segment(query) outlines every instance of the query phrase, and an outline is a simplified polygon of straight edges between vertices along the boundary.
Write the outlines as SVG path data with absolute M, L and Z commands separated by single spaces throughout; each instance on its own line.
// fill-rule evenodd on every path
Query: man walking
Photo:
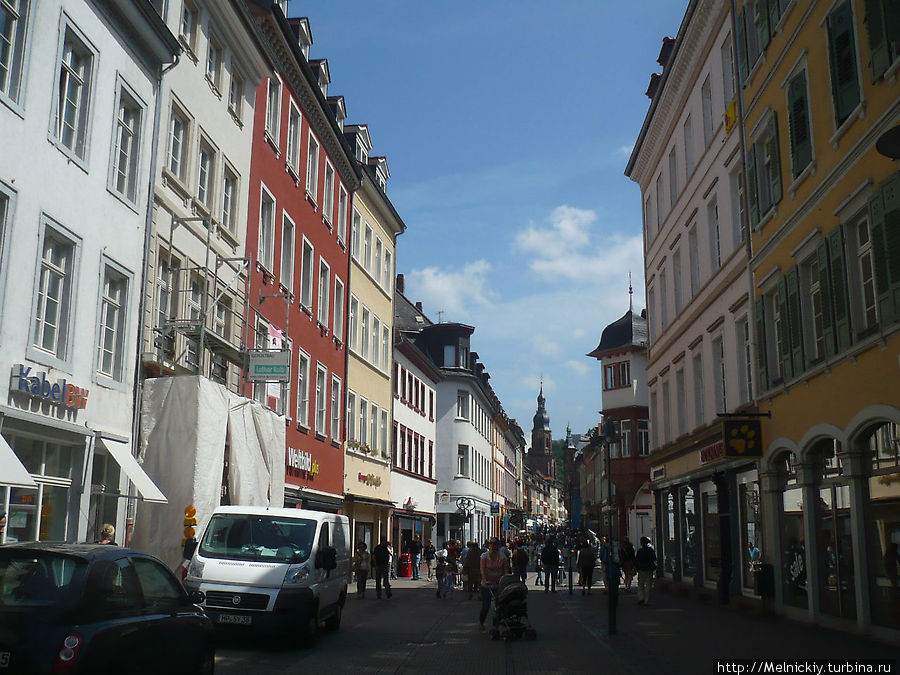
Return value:
M 419 536 L 415 535 L 408 546 L 408 552 L 410 556 L 410 560 L 412 567 L 412 580 L 418 580 L 421 560 L 422 546 L 419 540 Z
M 432 581 L 434 577 L 434 571 L 436 555 L 436 549 L 429 538 L 423 552 L 425 561 L 427 568 L 427 580 Z
M 526 583 L 527 577 L 528 554 L 523 545 L 520 543 L 515 545 L 512 554 L 512 564 L 513 574 L 519 577 L 522 583 Z
M 655 552 L 651 546 L 649 538 L 645 537 L 641 537 L 639 550 L 635 554 L 635 564 L 638 574 L 638 605 L 650 605 L 650 596 L 653 574 L 656 568 L 657 562 Z
M 544 582 L 544 589 L 546 594 L 548 591 L 548 587 L 552 588 L 552 592 L 556 593 L 556 585 L 559 563 L 561 554 L 553 539 L 549 539 L 543 548 L 541 554 L 541 560 L 543 567 L 545 577 Z
M 390 562 L 391 554 L 389 550 L 387 537 L 383 537 L 380 544 L 373 549 L 372 556 L 374 558 L 375 568 L 376 598 L 381 600 L 383 583 L 387 598 L 391 598 L 392 594 L 389 581 L 390 575 Z

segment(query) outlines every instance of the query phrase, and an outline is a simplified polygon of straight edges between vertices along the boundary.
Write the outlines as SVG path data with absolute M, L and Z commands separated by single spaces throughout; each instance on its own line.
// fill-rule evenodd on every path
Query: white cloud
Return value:
M 589 375 L 592 369 L 591 368 L 590 363 L 572 360 L 568 360 L 563 364 L 578 375 L 583 377 Z
M 462 321 L 471 313 L 475 306 L 487 307 L 491 305 L 491 292 L 488 287 L 487 276 L 491 269 L 491 264 L 482 259 L 465 265 L 462 269 L 455 270 L 432 267 L 412 271 L 406 276 L 410 290 L 407 295 L 422 301 L 430 318 L 434 321 L 438 321 L 438 312 L 444 312 L 451 316 L 443 316 L 444 320 L 455 320 Z
M 623 158 L 627 158 L 631 156 L 633 149 L 634 145 L 622 145 L 615 152 L 615 156 Z
M 530 342 L 535 353 L 545 356 L 559 356 L 561 352 L 561 347 L 556 341 L 545 335 L 537 335 Z

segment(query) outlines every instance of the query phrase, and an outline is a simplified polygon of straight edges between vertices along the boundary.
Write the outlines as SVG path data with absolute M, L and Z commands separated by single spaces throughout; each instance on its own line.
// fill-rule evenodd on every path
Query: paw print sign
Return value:
M 763 447 L 761 429 L 761 422 L 757 420 L 746 420 L 737 419 L 723 421 L 723 439 L 726 457 L 758 458 L 762 456 Z

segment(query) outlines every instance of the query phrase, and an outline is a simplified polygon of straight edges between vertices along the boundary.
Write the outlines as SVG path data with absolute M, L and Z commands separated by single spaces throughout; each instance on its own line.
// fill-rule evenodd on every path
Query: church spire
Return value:
M 631 272 L 629 270 L 629 312 L 633 311 L 633 292 L 631 276 Z

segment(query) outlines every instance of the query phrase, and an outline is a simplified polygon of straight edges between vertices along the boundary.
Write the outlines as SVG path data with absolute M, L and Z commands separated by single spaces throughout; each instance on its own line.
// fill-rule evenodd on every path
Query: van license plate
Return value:
M 218 623 L 224 623 L 246 625 L 250 625 L 252 622 L 252 617 L 250 616 L 230 614 L 219 614 L 217 619 Z

